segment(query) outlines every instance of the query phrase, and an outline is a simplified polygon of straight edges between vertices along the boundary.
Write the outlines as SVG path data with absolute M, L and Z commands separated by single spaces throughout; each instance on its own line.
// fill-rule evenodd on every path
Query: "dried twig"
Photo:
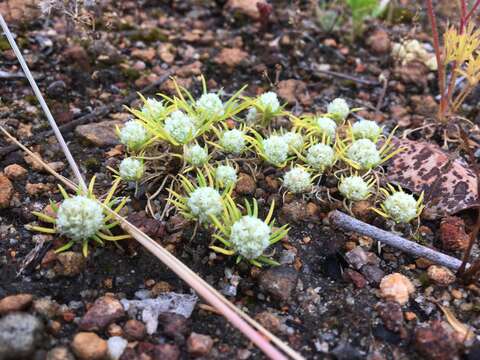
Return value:
M 418 257 L 423 257 L 433 262 L 447 267 L 456 270 L 460 268 L 462 262 L 458 259 L 435 250 L 411 241 L 387 231 L 378 228 L 354 218 L 339 211 L 335 210 L 330 213 L 329 216 L 330 223 L 334 226 L 343 230 L 356 232 L 374 239 L 388 245 L 399 249 L 405 252 Z
M 372 86 L 377 86 L 381 84 L 377 81 L 369 80 L 356 77 L 350 75 L 337 72 L 328 70 L 323 70 L 318 69 L 314 70 L 314 76 L 316 72 L 318 77 L 318 74 L 322 74 L 331 76 L 343 79 L 348 80 L 365 85 Z M 309 84 L 309 86 L 313 87 L 324 83 L 320 82 L 318 83 Z

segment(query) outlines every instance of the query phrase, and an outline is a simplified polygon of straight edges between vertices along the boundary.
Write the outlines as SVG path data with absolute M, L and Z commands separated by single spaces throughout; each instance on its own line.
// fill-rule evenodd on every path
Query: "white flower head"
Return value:
M 268 162 L 275 165 L 279 165 L 284 163 L 287 160 L 289 147 L 285 141 L 282 136 L 273 135 L 268 138 L 263 140 L 262 143 L 264 154 Z
M 259 105 L 265 112 L 269 113 L 273 113 L 277 112 L 280 108 L 280 103 L 278 99 L 277 94 L 274 92 L 266 92 L 259 96 L 257 101 Z
M 243 152 L 246 146 L 245 141 L 244 133 L 240 130 L 236 129 L 231 129 L 233 130 L 228 130 L 223 132 L 219 140 L 220 144 L 225 152 L 235 154 L 237 155 Z
M 335 152 L 331 146 L 324 144 L 320 143 L 312 146 L 308 148 L 306 158 L 306 163 L 312 167 L 317 170 L 323 171 L 327 168 L 332 166 L 335 161 Z
M 337 98 L 328 104 L 327 108 L 327 112 L 332 115 L 334 116 L 337 121 L 342 122 L 346 119 L 350 112 L 350 109 L 346 101 L 342 98 Z
M 198 109 L 208 115 L 213 116 L 220 116 L 224 115 L 224 105 L 218 95 L 214 93 L 205 93 L 196 101 L 196 105 Z
M 362 177 L 353 175 L 341 179 L 340 183 L 338 187 L 339 190 L 342 195 L 349 200 L 355 201 L 359 201 L 364 200 L 370 195 L 370 186 Z
M 142 114 L 149 119 L 157 120 L 161 117 L 162 117 L 166 109 L 162 102 L 152 98 L 147 98 L 141 110 Z
M 288 132 L 283 135 L 284 141 L 286 141 L 288 145 L 289 149 L 288 153 L 291 155 L 295 153 L 294 149 L 295 150 L 300 153 L 302 149 L 304 144 L 304 140 L 303 136 L 299 133 L 294 132 L 290 131 L 292 132 Z
M 396 223 L 408 223 L 417 216 L 417 202 L 413 196 L 402 191 L 398 191 L 388 196 L 383 203 L 383 208 L 389 217 L 393 219 Z
M 310 173 L 301 167 L 295 167 L 290 170 L 284 174 L 283 185 L 291 192 L 295 194 L 302 193 L 309 191 L 312 185 L 312 181 Z
M 134 120 L 129 120 L 131 121 L 126 122 L 124 126 L 120 130 L 119 137 L 121 143 L 127 146 L 127 148 L 134 150 L 139 148 L 141 146 L 147 141 L 148 137 L 147 132 L 144 126 L 138 121 Z
M 380 135 L 381 135 L 382 131 L 381 127 L 377 123 L 373 121 L 367 120 L 362 120 L 353 124 L 352 131 L 354 138 L 359 139 L 364 138 L 372 140 L 375 143 Z
M 257 122 L 257 117 L 258 115 L 257 110 L 255 107 L 251 107 L 248 111 L 246 116 L 245 121 L 247 124 L 251 125 Z
M 324 133 L 332 142 L 335 138 L 337 125 L 335 121 L 330 118 L 326 117 L 317 117 L 315 120 L 315 124 L 319 133 L 323 135 Z
M 194 190 L 189 196 L 187 200 L 187 205 L 191 213 L 194 217 L 198 218 L 201 223 L 205 223 L 210 221 L 210 215 L 216 216 L 220 215 L 223 210 L 223 204 L 221 196 L 219 192 L 215 189 L 211 187 L 199 187 Z
M 165 121 L 164 129 L 174 140 L 182 144 L 188 142 L 193 134 L 194 134 L 196 129 L 193 120 L 187 115 L 179 110 L 177 110 L 172 112 L 168 118 Z
M 219 183 L 224 187 L 234 184 L 237 182 L 237 172 L 235 168 L 229 165 L 221 165 L 216 168 L 215 173 L 215 178 L 217 181 Z
M 120 164 L 119 169 L 120 176 L 123 180 L 130 181 L 136 181 L 140 180 L 143 175 L 144 167 L 141 161 L 137 159 L 129 157 L 122 160 Z
M 58 208 L 56 223 L 59 232 L 71 239 L 76 241 L 88 239 L 104 226 L 104 216 L 102 206 L 95 201 L 87 197 L 80 195 L 78 195 L 64 200 Z
M 234 223 L 231 228 L 231 232 L 229 240 L 233 245 L 236 251 L 242 256 L 250 260 L 255 259 L 262 255 L 265 250 L 270 244 L 271 229 L 264 221 L 252 216 L 244 216 Z
M 367 139 L 360 139 L 354 141 L 350 146 L 347 151 L 347 158 L 355 162 L 363 169 L 370 169 L 376 166 L 381 163 L 381 157 L 380 153 L 375 144 L 371 140 Z
M 209 158 L 208 153 L 206 149 L 197 144 L 196 144 L 186 147 L 185 148 L 184 153 L 184 157 L 186 162 L 196 167 L 200 167 L 204 165 L 208 160 Z

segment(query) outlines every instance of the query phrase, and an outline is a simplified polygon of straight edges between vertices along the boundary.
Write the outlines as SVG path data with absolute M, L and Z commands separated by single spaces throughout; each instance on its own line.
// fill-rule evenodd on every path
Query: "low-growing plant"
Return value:
M 286 236 L 288 232 L 288 224 L 275 230 L 273 221 L 274 201 L 271 205 L 265 220 L 258 219 L 258 205 L 254 198 L 252 206 L 247 200 L 245 203 L 246 215 L 243 215 L 242 211 L 231 197 L 227 195 L 225 203 L 225 210 L 220 217 L 213 215 L 209 215 L 216 230 L 212 237 L 219 242 L 222 246 L 211 245 L 210 248 L 219 253 L 230 256 L 237 255 L 236 259 L 237 263 L 245 259 L 254 265 L 260 267 L 264 264 L 273 265 L 279 264 L 264 254 L 266 249 Z
M 65 236 L 68 240 L 66 244 L 56 250 L 57 253 L 65 251 L 77 244 L 81 246 L 82 252 L 85 257 L 88 256 L 89 246 L 92 241 L 103 246 L 105 241 L 118 241 L 124 239 L 130 238 L 130 235 L 115 235 L 110 231 L 120 223 L 114 220 L 114 215 L 103 207 L 107 207 L 117 214 L 121 211 L 127 202 L 127 198 L 118 199 L 113 197 L 120 180 L 115 181 L 101 204 L 93 192 L 95 177 L 89 182 L 88 193 L 85 194 L 80 191 L 75 195 L 71 197 L 60 185 L 59 188 L 64 200 L 58 205 L 53 202 L 49 204 L 55 216 L 51 216 L 41 212 L 32 212 L 40 220 L 51 225 L 51 227 L 46 227 L 35 225 L 29 225 L 27 229 L 48 234 L 57 234 Z
M 408 223 L 414 219 L 419 217 L 424 208 L 423 201 L 423 192 L 416 201 L 412 194 L 405 193 L 401 187 L 395 188 L 391 185 L 387 183 L 387 187 L 381 189 L 384 199 L 381 205 L 381 209 L 376 208 L 372 208 L 376 213 L 387 219 L 391 219 L 396 223 Z

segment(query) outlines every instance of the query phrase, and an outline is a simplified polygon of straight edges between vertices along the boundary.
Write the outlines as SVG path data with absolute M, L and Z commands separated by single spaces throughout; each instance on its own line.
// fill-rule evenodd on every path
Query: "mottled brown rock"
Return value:
M 448 251 L 462 251 L 466 249 L 468 245 L 470 239 L 469 235 L 465 232 L 465 224 L 463 220 L 459 217 L 451 216 L 447 216 L 441 220 L 440 227 L 440 239 L 442 244 L 442 248 Z
M 268 311 L 264 311 L 255 315 L 255 320 L 268 330 L 275 333 L 279 331 L 280 329 L 281 323 L 279 318 L 275 315 Z
M 81 332 L 76 334 L 73 340 L 71 345 L 72 349 L 76 356 L 82 360 L 104 360 L 106 357 L 108 349 L 107 341 L 101 338 L 97 334 L 90 332 Z
M 129 340 L 141 340 L 145 337 L 146 333 L 146 326 L 140 321 L 133 319 L 129 319 L 125 324 L 123 328 L 124 333 L 126 338 Z
M 5 176 L 1 174 L 0 175 L 0 208 L 7 208 L 10 204 L 14 191 L 13 185 L 12 184 L 10 180 Z
M 187 341 L 187 350 L 192 356 L 200 357 L 208 355 L 211 350 L 213 346 L 213 340 L 210 336 L 196 333 L 192 332 Z
M 33 297 L 31 294 L 15 294 L 17 295 L 12 295 L 5 297 L 0 300 L 0 314 L 3 315 L 10 312 L 19 311 L 26 309 L 32 303 Z
M 410 296 L 415 290 L 414 286 L 409 279 L 405 276 L 399 273 L 394 273 L 384 277 L 380 283 L 380 296 L 385 299 L 395 301 L 402 305 L 408 302 Z
M 442 321 L 435 320 L 424 326 L 420 326 L 416 328 L 414 338 L 414 344 L 416 349 L 425 359 L 438 360 L 447 360 L 458 359 L 458 351 L 457 344 L 453 335 Z
M 256 184 L 255 181 L 252 176 L 249 175 L 244 173 L 240 173 L 239 178 L 237 182 L 235 187 L 235 191 L 240 195 L 250 195 L 254 193 L 256 188 Z
M 260 17 L 260 13 L 257 4 L 261 4 L 266 2 L 263 0 L 228 0 L 225 7 L 228 12 L 232 11 L 235 13 L 239 13 L 247 16 L 257 21 Z
M 352 282 L 356 288 L 363 288 L 366 286 L 367 282 L 364 276 L 356 271 L 351 269 L 345 269 L 344 274 L 343 273 L 345 280 Z
M 215 62 L 220 65 L 223 65 L 230 68 L 234 68 L 245 62 L 248 58 L 249 54 L 241 49 L 239 48 L 223 48 L 220 52 L 215 58 Z
M 70 277 L 78 275 L 84 269 L 86 262 L 85 258 L 82 254 L 75 252 L 71 251 L 68 251 L 57 254 L 57 263 L 54 268 L 55 272 L 59 275 L 66 276 Z
M 379 55 L 389 53 L 391 49 L 391 42 L 388 34 L 385 30 L 381 29 L 377 29 L 367 38 L 366 43 L 374 53 L 379 54 Z
M 177 345 L 173 344 L 160 344 L 156 345 L 150 343 L 140 342 L 137 348 L 137 353 L 138 357 L 133 358 L 136 359 L 145 359 L 145 358 L 139 356 L 146 355 L 150 357 L 146 359 L 176 360 L 180 358 L 180 351 Z
M 432 281 L 438 285 L 443 286 L 447 286 L 455 282 L 456 278 L 455 274 L 450 270 L 444 266 L 432 265 L 428 268 L 427 272 L 428 276 Z
M 46 360 L 75 360 L 75 359 L 74 355 L 70 352 L 68 348 L 64 346 L 58 346 L 48 351 L 46 358 Z
M 105 296 L 98 298 L 92 306 L 83 317 L 80 322 L 80 329 L 90 331 L 102 330 L 110 324 L 124 317 L 125 313 L 124 309 L 119 300 L 110 296 Z
M 22 178 L 26 176 L 27 174 L 27 170 L 21 166 L 17 164 L 13 164 L 6 166 L 4 169 L 4 174 L 11 180 L 17 180 Z
M 177 339 L 183 339 L 189 331 L 189 324 L 188 319 L 183 316 L 179 314 L 171 313 L 163 313 L 158 316 L 159 323 L 161 326 L 164 334 L 172 338 Z
M 384 326 L 389 330 L 395 332 L 405 332 L 404 325 L 404 318 L 403 313 L 401 307 L 397 302 L 393 301 L 388 301 L 380 303 L 376 306 L 376 309 L 383 322 Z
M 300 80 L 292 79 L 288 79 L 279 82 L 277 86 L 277 92 L 280 97 L 285 100 L 290 104 L 293 105 L 299 102 L 305 105 L 310 102 L 310 97 L 308 94 L 308 90 L 305 82 Z

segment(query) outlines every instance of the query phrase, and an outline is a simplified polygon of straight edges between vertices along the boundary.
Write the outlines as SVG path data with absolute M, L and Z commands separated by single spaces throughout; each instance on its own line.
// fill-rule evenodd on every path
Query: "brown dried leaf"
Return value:
M 451 156 L 434 144 L 403 139 L 395 139 L 395 145 L 406 148 L 406 150 L 393 157 L 388 166 L 387 175 L 388 181 L 401 186 L 419 195 L 423 190 L 425 192 L 426 206 L 424 216 L 431 219 L 453 214 L 465 209 L 475 206 L 478 202 L 477 181 L 475 174 L 463 159 Z

